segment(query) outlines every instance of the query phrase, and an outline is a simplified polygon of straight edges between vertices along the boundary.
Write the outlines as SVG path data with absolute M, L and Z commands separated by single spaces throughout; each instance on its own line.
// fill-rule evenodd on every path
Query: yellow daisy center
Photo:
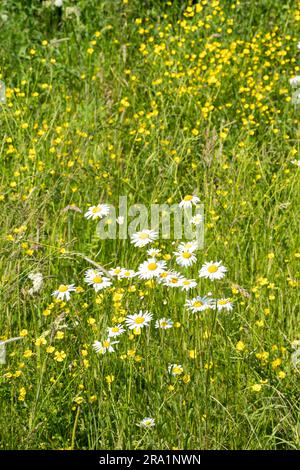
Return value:
M 92 209 L 92 213 L 96 214 L 97 213 L 101 211 L 101 208 L 97 207 L 96 207 Z
M 119 328 L 117 327 L 113 327 L 112 330 L 112 332 L 116 333 L 119 332 Z
M 67 292 L 68 290 L 68 286 L 64 285 L 60 285 L 58 289 L 58 291 L 64 293 L 62 292 Z
M 102 277 L 98 276 L 96 276 L 93 278 L 93 282 L 97 284 L 100 283 L 102 283 Z
M 198 300 L 199 301 L 195 301 L 193 305 L 193 307 L 197 307 L 196 308 L 203 306 L 203 302 L 202 302 Z
M 172 278 L 171 281 L 171 283 L 176 284 L 178 282 L 178 278 Z
M 103 340 L 103 346 L 104 348 L 108 348 L 110 345 L 110 341 L 109 340 L 105 340 L 104 342 Z
M 188 259 L 193 255 L 189 252 L 183 252 L 182 255 L 183 258 Z
M 144 240 L 149 238 L 149 235 L 146 233 L 141 233 L 139 236 L 140 239 Z
M 182 372 L 182 371 L 181 367 L 180 367 L 176 366 L 178 367 L 173 367 L 173 368 L 172 372 L 177 375 L 181 374 Z
M 207 268 L 207 269 L 209 273 L 214 273 L 218 271 L 218 267 L 216 265 L 212 265 Z
M 227 305 L 225 304 L 229 303 L 228 299 L 220 299 L 218 302 L 219 305 Z
M 148 266 L 148 270 L 153 271 L 157 269 L 157 264 L 153 262 L 151 263 L 149 263 Z
M 135 319 L 135 322 L 136 324 L 140 324 L 144 323 L 145 320 L 144 317 L 139 317 Z
M 193 196 L 191 195 L 187 195 L 184 197 L 184 201 L 191 201 L 193 198 Z

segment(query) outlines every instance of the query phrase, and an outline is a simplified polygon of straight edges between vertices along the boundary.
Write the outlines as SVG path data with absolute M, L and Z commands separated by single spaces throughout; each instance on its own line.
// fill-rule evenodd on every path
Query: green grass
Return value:
M 1 147 L 0 204 L 1 235 L 0 240 L 0 340 L 16 336 L 25 328 L 28 333 L 23 340 L 7 345 L 7 363 L 0 366 L 0 448 L 5 449 L 300 449 L 299 369 L 291 361 L 299 331 L 299 219 L 300 199 L 299 168 L 290 162 L 299 159 L 299 108 L 292 104 L 289 78 L 299 74 L 300 7 L 294 0 L 283 4 L 280 0 L 202 2 L 203 11 L 186 10 L 188 2 L 97 0 L 65 1 L 61 20 L 55 7 L 46 2 L 2 1 L 0 8 L 0 78 L 7 86 L 7 100 L 0 108 Z M 98 240 L 95 222 L 86 220 L 80 212 L 64 209 L 71 204 L 85 212 L 89 206 L 101 202 L 117 205 L 119 196 L 127 195 L 129 204 L 175 203 L 193 192 L 200 197 L 205 213 L 205 248 L 197 253 L 197 264 L 185 271 L 175 265 L 173 240 L 159 240 L 152 245 L 173 256 L 167 265 L 198 281 L 197 288 L 188 293 L 139 280 L 117 281 L 99 297 L 84 282 L 84 271 L 91 267 L 84 256 L 106 267 L 125 266 L 136 270 L 147 257 L 145 248 L 135 249 L 129 240 Z M 98 356 L 91 347 L 95 340 L 104 340 L 106 328 L 141 309 L 151 311 L 155 319 L 164 317 L 173 319 L 175 327 L 166 331 L 156 330 L 153 323 L 139 335 L 122 334 L 115 353 Z M 189 313 L 184 306 L 186 299 L 211 291 L 216 298 L 231 297 L 235 303 L 232 311 Z M 197 277 L 203 262 L 220 259 L 229 270 L 222 280 L 214 282 Z M 74 294 L 67 304 L 54 303 L 51 294 L 62 283 L 81 285 L 85 291 Z M 43 290 L 31 297 L 29 273 L 39 271 L 44 275 Z M 182 364 L 184 372 L 176 379 L 168 375 L 168 364 Z M 148 416 L 154 418 L 157 426 L 147 431 L 135 425 Z M 55 351 L 66 353 L 61 363 L 55 360 Z M 43 336 L 48 343 L 39 345 L 35 341 Z M 62 339 L 54 338 L 58 330 L 65 332 Z M 113 375 L 115 380 L 108 385 L 106 377 Z

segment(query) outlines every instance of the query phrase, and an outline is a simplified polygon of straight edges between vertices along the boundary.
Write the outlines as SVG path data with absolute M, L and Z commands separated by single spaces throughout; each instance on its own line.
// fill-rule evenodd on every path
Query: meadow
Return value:
M 0 222 L 0 449 L 300 449 L 299 371 L 300 367 L 299 295 L 300 277 L 300 241 L 299 218 L 300 200 L 299 111 L 297 86 L 300 82 L 300 2 L 275 0 L 203 0 L 199 1 L 119 0 L 37 1 L 3 0 L 0 5 L 0 78 L 2 86 L 0 109 Z M 180 204 L 184 207 L 200 201 L 204 208 L 204 248 L 196 250 L 187 240 L 163 239 L 157 234 L 124 239 L 102 240 L 97 234 L 97 223 L 107 217 L 107 204 L 118 206 L 119 196 L 126 196 L 129 204 Z

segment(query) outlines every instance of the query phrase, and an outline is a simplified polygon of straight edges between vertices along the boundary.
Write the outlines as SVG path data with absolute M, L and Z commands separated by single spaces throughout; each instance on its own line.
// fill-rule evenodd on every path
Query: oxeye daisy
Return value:
M 196 256 L 190 251 L 180 251 L 178 252 L 174 252 L 174 256 L 175 254 L 177 264 L 183 267 L 188 267 L 195 263 L 197 260 Z
M 138 314 L 128 315 L 125 320 L 125 322 L 127 326 L 130 330 L 138 328 L 142 328 L 145 326 L 149 326 L 149 324 L 152 319 L 152 314 L 147 311 L 145 312 L 141 311 L 140 310 Z
M 147 417 L 143 419 L 136 425 L 142 428 L 149 429 L 154 427 L 155 425 L 155 420 L 152 418 Z
M 158 320 L 157 320 L 155 324 L 155 328 L 160 329 L 165 329 L 163 330 L 169 329 L 173 327 L 173 321 L 170 319 L 162 318 Z
M 155 258 L 159 256 L 161 252 L 161 250 L 159 249 L 151 248 L 147 250 L 147 254 L 151 257 L 149 258 Z
M 122 269 L 119 276 L 121 278 L 132 278 L 136 275 L 135 271 L 129 269 L 123 268 Z
M 178 252 L 185 251 L 193 252 L 197 250 L 198 249 L 198 245 L 196 241 L 190 241 L 188 242 L 183 242 L 179 244 L 178 248 Z
M 291 161 L 292 164 L 296 166 L 300 167 L 300 160 L 295 160 L 295 159 Z
M 109 206 L 106 204 L 99 204 L 96 206 L 90 206 L 88 210 L 84 215 L 87 219 L 91 219 L 93 220 L 99 218 L 103 218 L 103 217 L 108 215 L 110 210 Z
M 198 204 L 200 201 L 199 197 L 198 197 L 194 195 L 186 195 L 183 199 L 179 204 L 179 207 L 184 208 L 191 208 L 193 204 L 194 205 Z
M 89 285 L 93 286 L 94 290 L 97 292 L 101 290 L 111 286 L 113 284 L 112 283 L 107 277 L 103 276 L 102 272 L 98 270 L 88 270 L 85 275 L 85 282 Z
M 76 288 L 74 284 L 70 285 L 67 285 L 61 284 L 56 291 L 55 290 L 52 294 L 55 298 L 60 300 L 64 300 L 68 301 L 70 298 L 70 292 L 72 292 L 76 291 Z
M 117 324 L 119 325 L 115 325 L 112 327 L 108 327 L 108 337 L 116 337 L 120 335 L 125 332 L 125 330 L 121 324 Z
M 222 261 L 219 262 L 215 261 L 217 262 L 210 261 L 212 262 L 208 262 L 204 263 L 199 272 L 199 276 L 201 277 L 208 278 L 211 280 L 218 279 L 222 279 L 227 271 L 227 268 L 222 265 Z
M 289 79 L 289 82 L 292 87 L 296 87 L 299 83 L 300 85 L 300 76 L 298 75 L 296 76 L 295 76 Z
M 113 268 L 109 270 L 109 274 L 112 276 L 118 277 L 119 278 L 122 272 L 122 270 L 125 268 L 117 267 L 115 268 Z
M 194 299 L 187 300 L 185 306 L 193 313 L 204 311 L 208 309 L 213 308 L 213 300 L 208 298 L 204 296 L 205 297 L 196 296 L 198 297 L 192 298 Z
M 220 311 L 224 309 L 228 311 L 231 311 L 233 308 L 233 303 L 232 303 L 230 298 L 221 298 L 216 301 L 216 305 L 219 312 Z
M 182 365 L 178 364 L 170 364 L 168 367 L 168 372 L 174 376 L 178 376 L 182 374 L 183 373 L 183 369 Z
M 180 287 L 180 283 L 184 278 L 181 273 L 179 273 L 174 271 L 170 271 L 166 277 L 166 278 L 163 279 L 163 283 L 165 286 L 172 287 Z
M 150 258 L 139 266 L 138 271 L 139 278 L 144 279 L 151 279 L 160 275 L 164 270 L 166 266 L 166 262 L 164 261 L 158 261 L 154 258 Z
M 204 219 L 202 215 L 200 214 L 196 214 L 195 216 L 191 218 L 190 222 L 191 224 L 196 226 L 200 225 L 203 221 Z
M 185 278 L 180 281 L 180 286 L 183 291 L 187 291 L 191 289 L 196 287 L 197 286 L 197 282 L 193 279 L 185 279 Z
M 157 239 L 158 235 L 158 233 L 153 230 L 149 229 L 144 229 L 144 230 L 134 233 L 131 237 L 131 242 L 134 246 L 139 247 L 143 247 Z
M 93 345 L 93 349 L 98 353 L 100 354 L 104 354 L 107 352 L 114 352 L 115 350 L 112 346 L 119 343 L 119 341 L 111 341 L 110 338 L 108 338 L 102 342 L 98 341 L 94 341 Z

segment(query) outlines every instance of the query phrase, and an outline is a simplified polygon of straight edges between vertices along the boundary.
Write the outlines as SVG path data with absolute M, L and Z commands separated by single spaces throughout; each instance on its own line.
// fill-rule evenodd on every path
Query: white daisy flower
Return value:
M 98 341 L 94 341 L 93 345 L 92 345 L 94 350 L 97 352 L 95 353 L 104 354 L 107 352 L 113 353 L 115 350 L 112 346 L 119 343 L 119 341 L 111 341 L 110 338 L 108 338 L 102 342 Z
M 134 246 L 138 247 L 142 247 L 147 245 L 147 244 L 151 243 L 158 238 L 158 233 L 153 230 L 149 229 L 144 229 L 144 230 L 134 233 L 131 237 L 131 243 L 135 245 Z
M 149 429 L 154 427 L 155 425 L 155 420 L 152 418 L 147 417 L 143 419 L 136 425 L 142 428 Z
M 188 267 L 195 263 L 197 260 L 196 256 L 190 251 L 182 251 L 178 252 L 174 252 L 175 257 L 176 255 L 176 260 L 177 264 L 183 267 Z
M 74 284 L 70 285 L 67 285 L 61 284 L 56 291 L 55 291 L 51 294 L 57 299 L 62 300 L 66 300 L 66 301 L 70 300 L 70 292 L 74 292 L 76 289 Z
M 185 306 L 193 313 L 204 311 L 208 309 L 213 308 L 213 300 L 206 297 L 207 296 L 202 297 L 198 296 L 192 299 L 188 300 L 187 299 Z
M 296 166 L 300 167 L 300 160 L 295 160 L 295 159 L 291 161 L 292 164 Z
M 120 274 L 119 273 L 119 278 L 132 278 L 136 275 L 135 271 L 129 269 L 123 268 L 122 267 Z
M 190 241 L 188 242 L 183 242 L 179 244 L 178 248 L 178 252 L 185 251 L 193 252 L 197 250 L 198 248 L 198 243 L 195 241 Z
M 160 275 L 164 270 L 166 266 L 166 262 L 164 261 L 158 261 L 154 258 L 151 258 L 141 264 L 138 268 L 138 272 L 139 278 L 144 279 L 151 279 Z
M 292 87 L 296 87 L 299 83 L 300 85 L 300 75 L 298 75 L 289 79 L 289 82 Z
M 127 326 L 130 330 L 137 328 L 142 328 L 145 326 L 149 326 L 149 324 L 152 319 L 152 314 L 148 312 L 149 311 L 144 312 L 140 310 L 138 314 L 128 315 L 125 320 L 125 322 Z
M 233 303 L 232 303 L 230 298 L 223 298 L 216 300 L 216 304 L 218 311 L 220 311 L 224 309 L 228 311 L 231 311 L 233 308 Z
M 99 218 L 101 218 L 100 219 L 109 214 L 110 210 L 109 206 L 106 204 L 99 204 L 96 206 L 90 206 L 88 210 L 84 215 L 87 219 L 91 219 L 93 220 Z
M 189 291 L 191 289 L 196 287 L 197 286 L 197 282 L 193 279 L 187 279 L 185 278 L 180 281 L 180 286 L 183 291 Z
M 203 222 L 204 219 L 202 215 L 201 214 L 197 214 L 193 217 L 192 217 L 190 221 L 192 225 L 198 226 L 199 225 Z
M 156 258 L 160 255 L 161 251 L 160 249 L 151 248 L 147 250 L 147 254 L 151 257 L 149 258 Z
M 210 280 L 221 279 L 224 277 L 226 272 L 227 272 L 227 268 L 222 265 L 222 261 L 219 262 L 215 261 L 217 262 L 210 261 L 212 262 L 208 262 L 204 263 L 199 272 L 199 277 L 209 278 Z
M 180 203 L 179 202 L 179 207 L 182 208 L 191 208 L 193 204 L 194 205 L 198 204 L 200 201 L 199 197 L 198 197 L 194 195 L 186 195 Z
M 116 337 L 120 335 L 125 332 L 125 330 L 121 324 L 117 324 L 119 325 L 115 325 L 112 327 L 108 327 L 108 337 Z
M 168 372 L 174 376 L 177 376 L 182 374 L 183 373 L 183 369 L 182 365 L 178 364 L 170 364 L 168 367 Z
M 163 330 L 169 329 L 173 327 L 173 321 L 170 319 L 162 318 L 158 320 L 157 320 L 155 324 L 155 328 L 160 329 L 165 329 Z
M 106 277 L 102 275 L 104 274 L 99 270 L 88 270 L 85 274 L 85 282 L 89 285 L 93 286 L 94 290 L 97 292 L 101 290 L 111 286 L 112 282 Z
M 184 278 L 181 273 L 176 272 L 174 271 L 170 271 L 167 276 L 163 280 L 163 284 L 168 287 L 180 287 L 180 283 Z
M 109 273 L 111 276 L 120 278 L 121 273 L 124 268 L 118 267 L 114 268 L 113 268 L 109 270 Z

